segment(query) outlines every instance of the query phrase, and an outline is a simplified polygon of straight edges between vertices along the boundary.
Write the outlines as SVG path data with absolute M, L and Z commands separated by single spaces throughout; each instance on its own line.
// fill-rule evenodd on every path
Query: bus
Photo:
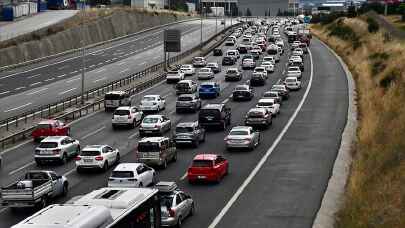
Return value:
M 129 106 L 131 105 L 131 101 L 129 93 L 124 91 L 110 91 L 112 92 L 107 92 L 104 96 L 104 103 L 105 111 L 112 111 L 121 106 Z
M 157 189 L 147 188 L 114 188 L 108 187 L 93 191 L 72 201 L 68 204 L 51 205 L 43 209 L 12 227 L 13 228 L 40 228 L 52 226 L 54 228 L 160 228 L 161 222 L 161 207 Z

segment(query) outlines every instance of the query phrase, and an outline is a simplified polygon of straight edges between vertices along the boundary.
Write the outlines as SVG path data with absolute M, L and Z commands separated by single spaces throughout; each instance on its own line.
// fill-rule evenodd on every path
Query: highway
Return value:
M 9 71 L 0 72 L 0 106 L 1 120 L 44 105 L 58 101 L 65 97 L 69 97 L 76 94 L 80 94 L 81 88 L 81 79 L 82 59 L 80 53 L 65 56 Z M 86 89 L 96 88 L 107 83 L 124 77 L 128 75 L 142 70 L 152 65 L 159 63 L 163 60 L 163 29 L 155 29 L 141 34 L 87 50 L 85 59 L 86 63 L 85 85 Z M 171 29 L 179 29 L 182 33 L 182 52 L 194 47 L 200 43 L 200 20 L 176 24 L 168 27 Z M 206 40 L 215 34 L 215 20 L 210 19 L 204 20 L 203 27 L 203 40 Z M 218 22 L 218 32 L 223 30 L 225 27 Z M 228 21 L 227 26 L 231 25 Z
M 253 152 L 226 152 L 223 140 L 230 128 L 225 131 L 214 131 L 207 134 L 206 142 L 201 144 L 198 149 L 184 148 L 179 149 L 177 162 L 170 164 L 166 170 L 157 169 L 161 180 L 175 180 L 183 191 L 190 192 L 196 203 L 196 212 L 194 216 L 185 220 L 182 226 L 187 227 L 284 227 L 292 228 L 299 227 L 309 228 L 318 209 L 337 153 L 343 128 L 345 124 L 348 104 L 346 78 L 338 62 L 321 43 L 314 38 L 310 48 L 311 54 L 305 56 L 305 71 L 302 78 L 303 86 L 301 90 L 291 93 L 290 99 L 282 104 L 280 115 L 275 118 L 271 128 L 261 132 L 262 142 Z M 72 135 L 84 145 L 105 143 L 120 148 L 122 162 L 136 162 L 134 150 L 139 137 L 137 129 L 113 131 L 111 125 L 111 113 L 99 112 L 72 123 Z M 245 70 L 242 82 L 224 82 L 224 74 L 226 67 L 213 79 L 221 84 L 221 96 L 211 100 L 204 100 L 204 104 L 224 102 L 232 109 L 232 126 L 242 125 L 246 112 L 255 105 L 261 94 L 282 78 L 285 69 L 289 51 L 286 51 L 276 69 L 269 77 L 265 86 L 255 87 L 256 97 L 250 102 L 233 102 L 230 98 L 231 92 L 236 85 L 247 82 L 250 72 Z M 197 153 L 221 153 L 230 161 L 230 173 L 218 184 L 204 184 L 190 185 L 185 178 L 185 173 L 192 159 Z M 58 203 L 64 202 L 71 197 L 84 194 L 94 189 L 105 186 L 111 169 L 106 173 L 93 172 L 86 174 L 78 174 L 75 170 L 74 162 L 70 160 L 69 164 L 44 167 L 65 175 L 69 178 L 70 184 L 68 197 L 58 199 Z M 16 179 L 26 171 L 37 168 L 33 161 L 34 143 L 28 142 L 4 154 L 4 166 L 0 172 L 0 185 L 4 185 Z M 133 102 L 137 105 L 144 94 L 160 94 L 166 98 L 167 108 L 163 111 L 172 121 L 172 126 L 179 122 L 197 120 L 197 114 L 175 114 L 176 96 L 172 85 L 160 83 L 146 91 L 133 97 Z M 2 208 L 0 212 L 0 227 L 9 227 L 32 213 L 29 209 L 13 214 L 9 208 Z M 208 61 L 221 61 L 222 57 L 214 57 L 210 55 Z M 223 47 L 224 51 L 230 47 Z

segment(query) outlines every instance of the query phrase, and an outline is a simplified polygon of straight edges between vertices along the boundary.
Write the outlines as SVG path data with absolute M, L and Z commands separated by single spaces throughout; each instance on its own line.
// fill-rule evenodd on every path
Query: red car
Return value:
M 199 154 L 194 157 L 192 164 L 188 169 L 187 176 L 189 183 L 193 183 L 199 180 L 204 181 L 210 181 L 219 182 L 224 176 L 228 174 L 229 164 L 227 160 L 220 155 L 212 154 Z
M 45 120 L 38 123 L 38 124 L 33 131 L 32 134 L 33 139 L 37 142 L 48 136 L 69 136 L 70 134 L 70 127 L 67 126 L 62 122 L 58 120 Z

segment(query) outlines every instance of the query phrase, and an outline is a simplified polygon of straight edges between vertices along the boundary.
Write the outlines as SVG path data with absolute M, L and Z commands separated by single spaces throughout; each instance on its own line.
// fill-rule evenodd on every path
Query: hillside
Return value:
M 346 192 L 346 198 L 343 207 L 336 218 L 337 222 L 336 227 L 343 228 L 396 228 L 405 227 L 405 217 L 403 213 L 405 209 L 405 204 L 403 200 L 405 196 L 404 186 L 405 180 L 405 104 L 405 45 L 403 41 L 393 39 L 384 29 L 379 27 L 372 19 L 363 16 L 355 18 L 341 18 L 327 25 L 312 25 L 313 33 L 332 48 L 343 58 L 353 74 L 356 83 L 358 96 L 359 120 L 356 143 L 353 152 L 353 162 Z

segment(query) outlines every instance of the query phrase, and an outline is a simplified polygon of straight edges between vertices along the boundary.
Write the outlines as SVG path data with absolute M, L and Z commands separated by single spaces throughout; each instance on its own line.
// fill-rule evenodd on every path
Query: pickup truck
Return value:
M 58 176 L 55 172 L 51 171 L 28 171 L 22 179 L 15 182 L 5 187 L 1 187 L 1 197 L 3 206 L 8 206 L 12 208 L 35 207 L 42 208 L 46 207 L 47 203 L 57 196 L 66 195 L 68 190 L 68 182 L 65 176 Z

